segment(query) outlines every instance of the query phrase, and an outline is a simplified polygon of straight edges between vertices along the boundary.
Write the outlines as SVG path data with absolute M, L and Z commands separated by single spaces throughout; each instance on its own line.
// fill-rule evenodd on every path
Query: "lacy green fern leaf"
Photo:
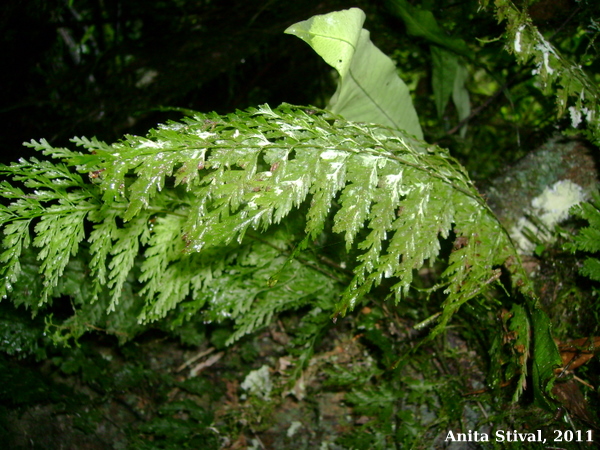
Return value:
M 445 324 L 457 308 L 498 278 L 500 265 L 519 260 L 509 239 L 460 166 L 442 150 L 386 127 L 348 122 L 323 111 L 285 105 L 273 110 L 267 106 L 224 116 L 200 114 L 160 126 L 145 137 L 130 136 L 112 145 L 81 138 L 73 141 L 91 153 L 54 149 L 44 141 L 30 145 L 63 162 L 22 162 L 1 169 L 4 174 L 23 184 L 27 191 L 4 181 L 2 195 L 13 202 L 1 209 L 0 222 L 4 236 L 2 293 L 7 293 L 20 274 L 19 257 L 29 242 L 31 225 L 45 287 L 41 299 L 60 294 L 59 278 L 67 265 L 84 246 L 91 279 L 90 302 L 99 297 L 109 312 L 119 310 L 125 284 L 133 288 L 143 303 L 136 312 L 139 322 L 157 320 L 178 308 L 180 318 L 200 312 L 209 321 L 231 318 L 239 324 L 235 338 L 265 324 L 277 312 L 302 306 L 324 295 L 337 299 L 336 313 L 344 313 L 385 279 L 394 279 L 393 291 L 398 302 L 410 289 L 414 271 L 439 256 L 440 240 L 456 234 L 456 244 L 444 276 L 447 299 L 440 323 Z M 344 261 L 354 273 L 350 279 L 337 263 L 332 267 L 305 252 L 327 232 L 339 237 L 348 251 L 358 252 L 357 261 Z M 517 263 L 512 265 L 515 283 L 528 284 Z M 85 243 L 85 222 L 93 224 Z

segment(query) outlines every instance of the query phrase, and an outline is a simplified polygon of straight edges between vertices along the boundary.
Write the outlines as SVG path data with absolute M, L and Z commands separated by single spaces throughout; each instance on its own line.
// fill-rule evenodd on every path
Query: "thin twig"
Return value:
M 205 369 L 206 368 L 211 366 L 224 356 L 225 352 L 222 351 L 208 358 L 207 360 L 200 363 L 194 367 L 190 370 L 190 377 L 194 377 L 198 375 L 198 373 Z
M 176 372 L 180 372 L 193 363 L 199 359 L 215 351 L 215 347 L 213 347 L 206 350 L 202 351 L 186 361 L 182 364 L 176 369 Z
M 558 29 L 554 31 L 554 33 L 547 39 L 550 43 L 560 32 L 573 18 L 580 10 L 581 9 L 581 5 L 579 5 L 570 15 L 561 25 Z
M 508 82 L 507 82 L 493 94 L 489 97 L 480 105 L 477 108 L 473 109 L 469 115 L 458 123 L 456 126 L 449 130 L 446 134 L 448 136 L 453 134 L 458 131 L 472 119 L 478 115 L 484 110 L 501 94 L 505 91 L 509 84 Z
M 510 79 L 505 82 L 499 89 L 490 96 L 481 104 L 479 106 L 472 110 L 468 117 L 462 120 L 454 127 L 447 132 L 445 136 L 450 136 L 458 131 L 466 124 L 471 120 L 478 115 L 484 110 L 488 108 L 502 93 L 506 92 L 508 88 L 524 80 L 525 69 L 523 68 L 518 72 Z

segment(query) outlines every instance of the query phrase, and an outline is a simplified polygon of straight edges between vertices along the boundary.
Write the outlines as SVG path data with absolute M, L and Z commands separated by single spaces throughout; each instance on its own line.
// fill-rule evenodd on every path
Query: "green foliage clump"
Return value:
M 580 229 L 577 235 L 573 237 L 573 241 L 565 245 L 567 249 L 573 252 L 579 251 L 591 254 L 597 254 L 600 250 L 600 196 L 596 193 L 592 201 L 577 205 L 572 208 L 571 213 L 573 216 L 587 221 L 589 225 Z M 595 281 L 600 281 L 600 260 L 595 256 L 587 256 L 583 262 L 583 266 L 578 271 L 583 275 Z
M 532 22 L 531 18 L 508 0 L 501 0 L 496 2 L 496 14 L 500 21 L 507 21 L 506 30 L 508 42 L 506 49 L 513 54 L 519 64 L 534 63 L 533 74 L 537 76 L 543 92 L 548 95 L 556 95 L 557 117 L 561 117 L 568 111 L 570 116 L 572 127 L 577 128 L 583 121 L 587 122 L 588 137 L 596 138 L 600 133 L 600 106 L 599 102 L 600 94 L 596 80 L 586 72 L 580 63 L 563 56 L 560 50 L 547 39 Z M 591 25 L 597 30 L 597 25 L 592 17 Z M 590 47 L 595 45 L 592 39 Z
M 182 401 L 169 403 L 160 408 L 157 417 L 141 426 L 138 431 L 142 437 L 136 445 L 137 449 L 161 449 L 198 448 L 215 449 L 220 447 L 219 437 L 216 431 L 209 429 L 213 422 L 213 415 L 191 400 L 187 399 Z

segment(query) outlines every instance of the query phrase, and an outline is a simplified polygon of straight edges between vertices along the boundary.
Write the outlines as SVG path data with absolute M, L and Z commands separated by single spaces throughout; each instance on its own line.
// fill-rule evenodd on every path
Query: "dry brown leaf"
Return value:
M 590 338 L 582 338 L 559 344 L 558 347 L 563 363 L 563 368 L 571 371 L 576 369 L 589 361 L 596 353 L 600 352 L 600 337 L 594 337 Z

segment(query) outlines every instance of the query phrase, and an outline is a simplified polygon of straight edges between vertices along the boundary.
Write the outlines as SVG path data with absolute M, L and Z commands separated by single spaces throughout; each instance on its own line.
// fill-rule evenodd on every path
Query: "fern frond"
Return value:
M 93 225 L 85 247 L 90 256 L 85 259 L 93 278 L 90 302 L 99 297 L 110 313 L 119 310 L 125 284 L 136 289 L 144 304 L 136 314 L 141 323 L 158 319 L 177 309 L 180 318 L 202 311 L 208 321 L 230 318 L 238 323 L 236 338 L 266 323 L 277 312 L 298 307 L 324 295 L 338 299 L 336 313 L 344 313 L 385 279 L 395 279 L 393 289 L 397 302 L 409 291 L 415 271 L 440 254 L 440 241 L 455 233 L 457 243 L 444 276 L 448 297 L 440 323 L 445 324 L 460 305 L 481 292 L 499 276 L 498 267 L 519 260 L 509 238 L 481 198 L 460 165 L 443 150 L 381 126 L 352 123 L 319 110 L 283 105 L 275 110 L 266 106 L 225 116 L 199 113 L 180 122 L 164 124 L 143 137 L 129 136 L 112 146 L 81 138 L 74 141 L 92 154 L 52 148 L 45 142 L 33 144 L 38 150 L 63 160 L 59 164 L 34 160 L 3 168 L 2 172 L 25 186 L 32 195 L 4 181 L 1 195 L 14 201 L 0 211 L 0 225 L 4 232 L 3 274 L 14 283 L 19 273 L 19 256 L 28 243 L 29 225 L 35 224 L 33 244 L 42 248 L 38 255 L 46 286 L 42 299 L 50 296 L 69 260 L 81 250 L 86 221 Z M 300 252 L 330 230 L 343 241 L 347 251 L 359 252 L 357 261 L 346 261 L 354 272 L 351 280 L 330 274 L 320 261 Z M 518 264 L 512 264 L 516 282 L 528 284 Z M 128 284 L 132 275 L 140 287 Z M 90 174 L 87 183 L 78 172 Z

